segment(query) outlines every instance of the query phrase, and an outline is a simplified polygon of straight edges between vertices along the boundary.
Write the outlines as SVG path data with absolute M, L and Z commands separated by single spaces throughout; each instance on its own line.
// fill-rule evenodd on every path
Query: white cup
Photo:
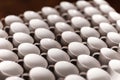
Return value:
M 28 21 L 32 19 L 42 19 L 42 18 L 37 12 L 33 11 L 25 11 L 23 14 L 25 20 Z
M 104 14 L 107 14 L 112 11 L 115 11 L 115 9 L 113 9 L 110 5 L 106 4 L 103 4 L 99 6 L 100 11 Z
M 109 72 L 111 76 L 111 80 L 119 80 L 120 78 L 120 67 L 119 69 L 120 64 L 120 60 L 114 59 L 109 62 L 107 71 Z
M 15 33 L 13 35 L 13 43 L 16 47 L 17 46 L 22 43 L 34 43 L 34 42 L 33 38 L 29 35 L 25 33 L 19 32 Z M 23 37 L 24 37 L 24 38 L 23 39 Z
M 67 12 L 69 20 L 70 19 L 73 17 L 79 16 L 83 17 L 83 14 L 79 11 L 75 9 L 69 9 Z
M 77 9 L 75 5 L 67 1 L 62 1 L 61 3 L 60 1 L 59 7 L 60 5 L 61 12 L 65 12 L 69 10 L 70 9 Z
M 82 40 L 80 36 L 76 33 L 71 31 L 64 31 L 61 35 L 61 42 L 63 45 L 67 45 L 72 42 L 82 42 Z
M 18 54 L 22 59 L 25 55 L 33 53 L 36 54 L 40 54 L 40 49 L 36 46 L 31 43 L 23 43 L 19 45 L 18 48 Z
M 103 22 L 110 23 L 110 22 L 107 18 L 100 14 L 96 14 L 92 15 L 91 21 L 92 19 L 92 24 L 95 26 L 97 26 L 101 23 Z
M 55 77 L 53 73 L 49 70 L 45 68 L 41 67 L 34 67 L 36 68 L 32 68 L 29 73 L 30 80 L 49 80 L 47 79 L 51 80 L 55 80 Z
M 50 14 L 52 15 L 48 15 L 47 19 L 49 24 L 52 25 L 53 25 L 58 22 L 65 22 L 64 18 L 60 16 L 55 14 Z
M 55 33 L 60 34 L 65 31 L 74 31 L 74 29 L 72 28 L 73 27 L 68 24 L 64 22 L 57 22 L 55 25 Z
M 90 17 L 95 14 L 101 14 L 101 13 L 97 8 L 90 6 L 89 7 L 85 7 L 83 11 L 84 11 L 85 15 L 88 17 Z
M 10 32 L 8 33 L 13 34 L 19 32 L 21 32 L 29 34 L 30 32 L 30 31 L 27 26 L 23 23 L 17 22 L 15 22 L 11 24 L 10 27 Z
M 111 80 L 111 78 L 109 74 L 107 74 L 109 73 L 99 68 L 91 68 L 93 69 L 89 69 L 87 73 L 87 80 Z
M 99 24 L 99 31 L 102 36 L 106 36 L 108 34 L 106 33 L 113 32 L 117 32 L 116 28 L 113 27 L 112 24 L 107 23 L 103 22 Z
M 77 56 L 85 54 L 86 55 L 90 55 L 90 51 L 87 46 L 86 46 L 83 44 L 79 42 L 71 42 L 68 46 L 68 53 L 72 58 L 76 58 Z
M 0 38 L 7 38 L 8 36 L 7 32 L 1 29 L 0 30 Z
M 100 49 L 99 60 L 102 64 L 107 65 L 108 64 L 110 60 L 115 59 L 120 59 L 120 54 L 117 52 L 109 48 L 102 48 Z
M 79 55 L 77 58 L 77 65 L 81 72 L 82 71 L 86 71 L 92 68 L 98 67 L 99 69 L 101 66 L 99 62 L 99 60 L 98 62 L 95 58 L 88 55 Z
M 64 80 L 87 80 L 79 75 L 73 74 L 72 74 L 67 76 L 66 76 Z
M 58 77 L 63 77 L 63 78 L 67 76 L 67 75 L 74 74 L 79 74 L 79 71 L 77 67 L 71 63 L 67 61 L 60 61 L 56 63 L 54 67 L 55 73 Z
M 13 48 L 13 46 L 11 42 L 3 38 L 0 38 L 0 49 L 5 49 L 12 50 Z
M 23 23 L 23 20 L 19 17 L 15 15 L 9 15 L 5 17 L 5 21 L 6 25 L 9 25 L 14 22 L 19 22 Z
M 98 37 L 99 38 L 100 37 L 100 33 L 96 30 L 94 28 L 88 27 L 82 27 L 80 31 L 80 33 L 81 37 L 85 40 L 90 37 Z
M 41 10 L 42 15 L 45 17 L 49 16 L 47 15 L 55 14 L 59 15 L 59 12 L 54 8 L 47 6 L 45 8 L 44 6 Z
M 80 17 L 76 16 L 78 17 L 73 17 L 71 20 L 72 25 L 74 29 L 79 29 L 83 27 L 90 26 L 90 22 L 86 19 L 82 17 Z
M 38 19 L 31 19 L 29 22 L 29 28 L 32 32 L 33 31 L 38 28 L 44 28 L 49 29 L 49 27 L 47 23 L 42 20 Z
M 53 64 L 60 61 L 70 61 L 70 58 L 68 54 L 64 51 L 60 49 L 56 48 L 52 48 L 48 50 L 47 55 L 47 60 L 51 63 Z
M 103 0 L 93 0 L 94 4 L 97 6 L 99 6 L 103 4 L 108 4 L 109 5 L 107 1 Z
M 40 44 L 40 49 L 41 47 L 42 51 L 46 51 L 52 48 L 57 48 L 61 49 L 61 47 L 60 42 L 59 44 L 56 40 L 48 38 L 43 38 L 45 39 L 41 39 Z
M 33 53 L 26 55 L 23 60 L 25 69 L 28 70 L 29 70 L 35 67 L 42 67 L 46 68 L 48 65 L 48 64 L 47 60 L 40 55 L 36 54 L 31 54 Z
M 15 53 L 10 50 L 4 49 L 0 49 L 0 61 L 6 61 L 7 60 L 12 61 L 16 61 L 17 63 L 18 59 L 18 56 L 15 54 L 17 53 Z M 4 54 L 4 55 L 3 56 L 3 54 Z
M 120 20 L 120 14 L 114 11 L 112 11 L 108 13 L 108 17 L 111 22 L 113 23 L 117 21 L 118 20 Z
M 89 48 L 92 52 L 96 52 L 100 50 L 102 48 L 107 47 L 107 44 L 102 40 L 96 37 L 89 37 L 87 40 L 87 44 Z
M 13 77 L 9 77 L 4 80 L 23 80 L 25 79 L 15 76 L 11 76 Z
M 82 0 L 80 0 L 76 2 L 76 5 L 78 9 L 82 10 L 86 7 L 92 6 L 89 2 Z
M 107 32 L 106 42 L 110 47 L 114 46 L 118 46 L 118 45 L 120 42 L 120 34 L 115 32 L 109 32 L 108 34 Z
M 34 33 L 35 34 L 35 38 L 38 42 L 39 41 L 42 39 L 46 38 L 55 39 L 55 36 L 53 32 L 48 29 L 42 28 L 37 28 Z
M 4 61 L 0 63 L 0 76 L 1 80 L 5 80 L 5 78 L 12 76 L 21 76 L 23 73 L 23 69 L 18 63 L 11 61 Z

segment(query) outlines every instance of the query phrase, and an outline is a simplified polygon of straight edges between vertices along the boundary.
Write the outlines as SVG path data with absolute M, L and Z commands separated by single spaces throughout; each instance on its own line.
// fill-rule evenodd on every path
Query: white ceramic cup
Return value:
M 95 59 L 95 58 L 88 55 L 79 55 L 77 58 L 77 65 L 81 72 L 82 71 L 86 71 L 92 68 L 98 67 L 99 69 L 101 66 L 101 65 L 98 60 Z
M 30 31 L 27 26 L 23 23 L 17 22 L 15 22 L 11 24 L 10 27 L 10 32 L 8 33 L 13 34 L 19 32 L 21 32 L 29 34 L 30 32 Z
M 51 63 L 53 64 L 60 61 L 70 61 L 70 58 L 68 54 L 64 51 L 60 49 L 56 48 L 52 48 L 48 50 L 47 55 L 47 60 Z
M 34 53 L 35 54 L 40 54 L 40 49 L 36 46 L 31 43 L 23 43 L 19 45 L 18 48 L 18 54 L 22 59 L 25 55 L 29 54 L 33 53 L 32 54 Z
M 55 80 L 55 77 L 53 73 L 49 70 L 45 68 L 41 67 L 34 67 L 36 68 L 32 68 L 29 73 L 30 80 L 49 80 L 47 79 L 51 80 Z
M 67 76 L 67 75 L 74 74 L 79 74 L 79 71 L 77 67 L 71 63 L 67 61 L 61 61 L 57 62 L 54 66 L 55 74 L 59 77 L 63 77 L 63 78 Z
M 23 14 L 25 20 L 28 21 L 32 19 L 42 19 L 42 18 L 37 12 L 33 11 L 25 11 Z
M 19 17 L 15 15 L 9 15 L 5 17 L 5 21 L 6 25 L 9 25 L 14 22 L 19 22 L 23 23 L 23 20 Z
M 1 80 L 3 80 L 8 77 L 11 76 L 21 76 L 23 73 L 23 69 L 18 63 L 11 61 L 4 61 L 0 63 L 0 76 Z
M 67 45 L 72 42 L 82 42 L 82 40 L 80 36 L 76 33 L 71 31 L 64 31 L 61 35 L 61 42 L 63 45 Z
M 68 53 L 71 57 L 76 58 L 77 56 L 85 54 L 86 55 L 90 55 L 90 51 L 89 48 L 82 43 L 78 42 L 71 42 L 68 46 Z
M 91 68 L 93 69 L 89 69 L 87 73 L 87 80 L 111 80 L 111 78 L 109 74 L 107 74 L 109 73 L 103 70 L 104 69 L 96 68 Z
M 64 80 L 87 80 L 79 75 L 73 74 L 72 74 L 67 76 L 66 76 Z
M 36 54 L 29 54 L 25 56 L 23 60 L 25 69 L 28 70 L 29 70 L 35 67 L 42 67 L 46 68 L 48 65 L 48 64 L 47 60 L 40 55 Z

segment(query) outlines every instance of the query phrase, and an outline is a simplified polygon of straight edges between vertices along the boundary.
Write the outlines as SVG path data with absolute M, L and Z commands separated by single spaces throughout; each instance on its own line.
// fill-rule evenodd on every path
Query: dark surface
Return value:
M 47 6 L 54 6 L 58 4 L 59 4 L 60 1 L 63 1 L 61 0 L 0 0 L 0 18 L 7 16 L 5 15 L 13 14 L 17 14 L 17 15 L 24 12 L 24 11 L 29 10 L 33 10 L 38 11 L 42 8 L 40 7 Z M 106 0 L 119 12 L 120 12 L 120 0 Z M 78 1 L 76 0 L 66 0 L 72 2 Z

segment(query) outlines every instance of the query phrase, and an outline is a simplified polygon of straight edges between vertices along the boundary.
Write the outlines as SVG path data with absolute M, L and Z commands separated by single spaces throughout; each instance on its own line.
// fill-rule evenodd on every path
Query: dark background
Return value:
M 41 7 L 46 6 L 54 6 L 58 4 L 59 4 L 60 1 L 64 1 L 62 0 L 0 0 L 0 18 L 5 17 L 7 15 L 12 14 L 16 14 L 17 15 L 24 12 L 24 11 L 29 10 L 39 11 L 41 8 Z M 120 12 L 120 0 L 107 0 L 111 5 L 113 7 L 119 12 Z M 78 0 L 76 0 L 65 0 L 67 1 L 74 2 Z

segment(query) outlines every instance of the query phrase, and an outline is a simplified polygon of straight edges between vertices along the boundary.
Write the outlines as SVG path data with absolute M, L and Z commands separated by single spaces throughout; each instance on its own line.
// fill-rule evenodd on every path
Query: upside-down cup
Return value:
M 82 40 L 80 36 L 76 33 L 71 31 L 66 31 L 62 33 L 61 36 L 61 42 L 63 45 L 67 45 L 72 42 L 82 42 Z
M 116 32 L 109 32 L 108 34 L 107 32 L 106 42 L 110 47 L 114 46 L 118 46 L 118 45 L 120 42 L 120 34 Z
M 19 17 L 15 15 L 9 15 L 5 17 L 5 24 L 9 26 L 11 23 L 15 22 L 19 22 L 23 23 L 23 20 Z
M 23 80 L 25 79 L 15 76 L 10 76 L 12 77 L 8 77 L 4 80 Z
M 26 55 L 23 60 L 24 64 L 24 68 L 28 71 L 33 68 L 36 67 L 41 67 L 45 68 L 49 65 L 48 64 L 47 60 L 40 55 L 38 54 L 31 54 L 33 53 Z
M 90 6 L 89 7 L 85 7 L 84 10 L 83 10 L 86 16 L 86 17 L 90 17 L 95 14 L 101 14 L 101 13 L 97 8 Z
M 74 31 L 74 30 L 71 25 L 68 24 L 64 22 L 57 22 L 55 25 L 55 33 L 60 34 L 66 31 Z
M 112 11 L 115 11 L 115 9 L 113 9 L 110 5 L 106 4 L 103 4 L 99 6 L 100 11 L 104 14 L 107 14 Z
M 91 51 L 92 52 L 96 52 L 100 50 L 102 48 L 107 47 L 107 44 L 102 40 L 96 37 L 89 37 L 87 40 L 87 44 L 89 48 Z
M 80 0 L 76 2 L 76 5 L 78 9 L 82 10 L 86 7 L 92 6 L 89 2 L 82 0 Z
M 74 17 L 71 19 L 72 27 L 75 29 L 81 29 L 83 27 L 90 26 L 91 25 L 89 21 L 88 20 L 84 18 L 79 16 L 80 17 L 76 16 L 78 17 Z
M 38 47 L 31 43 L 23 43 L 19 45 L 18 48 L 18 53 L 19 57 L 23 58 L 25 56 L 28 54 L 34 53 L 35 54 L 40 54 L 40 49 Z
M 114 28 L 111 24 L 103 22 L 104 23 L 100 23 L 99 26 L 99 31 L 102 36 L 106 36 L 108 34 L 106 33 L 113 32 L 118 32 L 116 28 Z
M 100 14 L 95 14 L 91 17 L 92 23 L 94 26 L 98 26 L 99 24 L 103 22 L 110 23 L 108 19 L 102 15 Z
M 41 48 L 43 52 L 45 52 L 50 49 L 53 48 L 57 48 L 61 49 L 61 47 L 60 43 L 53 39 L 47 38 L 43 38 L 45 39 L 41 39 L 40 44 L 40 48 Z
M 70 63 L 70 58 L 68 54 L 64 51 L 60 49 L 56 48 L 52 48 L 48 50 L 47 55 L 47 61 L 48 59 L 49 63 L 54 64 L 57 62 L 62 61 L 69 61 Z
M 108 13 L 108 17 L 110 21 L 110 22 L 114 23 L 118 20 L 120 20 L 120 14 L 114 11 L 112 11 Z
M 83 17 L 83 14 L 79 11 L 75 9 L 70 9 L 67 11 L 68 17 L 68 19 L 71 19 L 73 17 L 79 16 Z
M 117 52 L 109 48 L 101 48 L 100 51 L 99 58 L 99 62 L 100 60 L 101 64 L 106 65 L 108 64 L 110 60 L 115 59 L 119 59 L 120 61 L 120 54 Z
M 79 75 L 73 74 L 66 76 L 64 80 L 86 80 L 86 79 Z
M 1 29 L 0 30 L 0 38 L 7 38 L 8 36 L 7 32 Z
M 90 80 L 111 80 L 111 78 L 109 74 L 107 74 L 109 73 L 103 70 L 104 69 L 96 68 L 92 68 L 88 70 L 87 75 L 87 79 Z
M 34 33 L 35 34 L 34 38 L 35 36 L 36 41 L 40 41 L 42 39 L 46 38 L 55 39 L 55 36 L 53 32 L 48 29 L 42 28 L 37 28 Z
M 88 27 L 82 27 L 80 31 L 80 33 L 81 37 L 85 40 L 87 40 L 87 38 L 92 37 L 98 37 L 99 38 L 100 37 L 100 33 L 96 30 L 94 28 Z
M 98 60 L 95 59 L 95 58 L 88 55 L 79 55 L 77 58 L 77 65 L 80 71 L 85 72 L 92 68 L 98 67 L 99 69 L 101 66 Z
M 13 48 L 13 44 L 9 41 L 3 38 L 0 38 L 0 49 L 5 49 L 12 50 Z
M 37 12 L 33 11 L 25 11 L 23 14 L 24 20 L 26 21 L 30 21 L 32 19 L 42 19 L 42 18 Z
M 61 12 L 65 12 L 69 10 L 70 9 L 77 9 L 75 5 L 67 1 L 64 1 L 60 2 L 60 10 Z
M 55 75 L 56 73 L 57 77 L 62 77 L 63 78 L 67 76 L 67 75 L 74 74 L 79 74 L 79 71 L 77 67 L 71 63 L 67 61 L 60 61 L 56 63 L 54 67 Z
M 65 22 L 64 18 L 59 15 L 53 14 L 49 15 L 48 14 L 47 18 L 49 25 L 53 26 L 54 25 L 56 24 L 54 23 L 61 22 Z
M 0 76 L 1 80 L 5 80 L 5 78 L 12 76 L 21 76 L 23 73 L 23 68 L 17 63 L 13 61 L 4 61 L 0 63 Z
M 32 68 L 29 73 L 30 80 L 49 80 L 47 79 L 51 80 L 55 80 L 55 77 L 53 73 L 49 70 L 45 68 L 41 67 L 34 67 L 36 68 Z
M 107 1 L 103 0 L 93 0 L 94 4 L 94 5 L 99 6 L 103 4 L 108 4 L 109 5 Z
M 120 64 L 120 60 L 114 59 L 109 62 L 107 71 L 109 72 L 111 76 L 111 80 L 119 80 L 120 78 L 120 67 L 119 69 Z
M 83 55 L 90 55 L 90 51 L 89 48 L 82 43 L 78 42 L 71 42 L 68 46 L 68 54 L 73 58 L 77 58 L 77 56 L 85 54 Z
M 32 32 L 33 31 L 38 28 L 44 28 L 49 29 L 49 28 L 48 24 L 44 21 L 40 19 L 31 19 L 29 22 L 29 28 Z
M 23 23 L 17 22 L 15 22 L 11 24 L 10 27 L 10 32 L 9 32 L 11 35 L 18 32 L 21 32 L 29 34 L 30 32 L 30 31 L 27 26 Z
M 22 43 L 34 43 L 34 41 L 32 37 L 28 34 L 20 32 L 16 32 L 18 33 L 14 33 L 13 36 L 13 41 L 12 41 L 15 46 L 17 46 Z M 23 39 L 23 37 L 24 37 L 24 38 Z
M 59 12 L 54 8 L 47 6 L 45 8 L 44 6 L 41 10 L 42 15 L 45 17 L 47 17 L 49 15 L 54 14 L 59 15 Z
M 13 61 L 17 62 L 18 61 L 18 57 L 16 53 L 15 53 L 10 50 L 4 49 L 0 49 L 0 61 L 8 61 L 6 60 L 11 61 Z M 3 54 L 4 54 L 4 55 L 3 56 Z

